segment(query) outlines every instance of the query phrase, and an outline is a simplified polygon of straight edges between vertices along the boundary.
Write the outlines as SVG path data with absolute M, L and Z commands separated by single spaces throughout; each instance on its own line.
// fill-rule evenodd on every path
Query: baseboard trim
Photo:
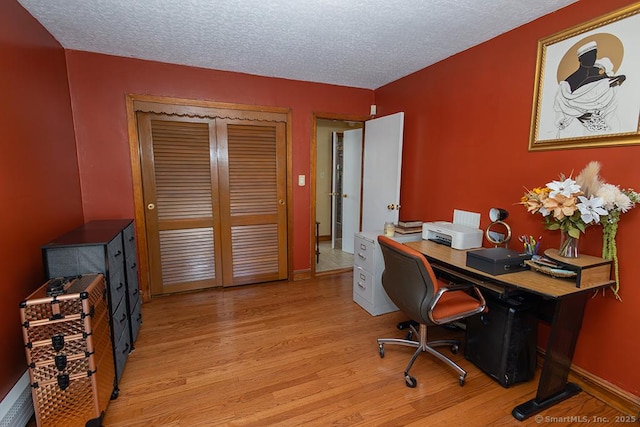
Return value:
M 633 416 L 640 421 L 640 398 L 591 373 L 579 367 L 572 365 L 569 376 L 569 380 L 581 386 L 584 391 L 589 394 L 628 415 Z
M 312 277 L 311 273 L 311 269 L 306 269 L 304 270 L 299 270 L 293 271 L 293 281 L 306 280 L 311 278 Z
M 635 417 L 640 423 L 640 397 L 634 395 L 595 375 L 579 367 L 572 364 L 569 373 L 569 381 L 576 383 L 588 394 L 600 400 L 623 413 Z M 545 351 L 538 347 L 538 357 L 537 361 L 538 367 L 542 366 L 544 359 Z
M 33 401 L 32 400 L 29 374 L 26 370 L 22 376 L 0 403 L 0 427 L 24 427 L 27 425 L 34 413 Z

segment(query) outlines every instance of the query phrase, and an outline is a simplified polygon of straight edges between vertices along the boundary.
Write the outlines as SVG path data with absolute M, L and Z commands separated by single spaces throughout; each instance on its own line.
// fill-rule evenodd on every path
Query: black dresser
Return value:
M 129 353 L 134 349 L 134 344 L 142 321 L 140 296 L 138 282 L 138 274 L 135 237 L 133 220 L 129 219 L 91 221 L 59 237 L 42 247 L 43 262 L 47 279 L 99 273 L 104 274 L 106 281 L 111 332 L 115 365 L 115 378 L 114 391 L 117 395 L 119 382 Z

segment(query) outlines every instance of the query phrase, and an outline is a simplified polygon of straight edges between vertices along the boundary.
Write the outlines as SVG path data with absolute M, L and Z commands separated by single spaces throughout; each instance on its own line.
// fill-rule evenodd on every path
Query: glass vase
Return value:
M 559 256 L 567 258 L 579 258 L 579 238 L 575 238 L 569 235 L 569 233 L 561 229 L 560 247 L 558 252 Z

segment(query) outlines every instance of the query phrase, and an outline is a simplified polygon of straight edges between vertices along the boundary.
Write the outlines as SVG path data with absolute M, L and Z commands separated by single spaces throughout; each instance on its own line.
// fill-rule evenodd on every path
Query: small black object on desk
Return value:
M 528 269 L 528 266 L 523 261 L 531 259 L 532 255 L 528 254 L 522 254 L 516 251 L 501 247 L 495 248 L 486 248 L 468 251 L 466 261 L 466 266 L 479 270 L 492 275 L 497 275 L 516 272 Z

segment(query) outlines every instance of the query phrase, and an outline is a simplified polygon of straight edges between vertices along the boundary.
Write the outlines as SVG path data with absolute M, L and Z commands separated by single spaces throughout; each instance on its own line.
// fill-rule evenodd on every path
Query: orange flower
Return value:
M 545 197 L 542 203 L 545 210 L 553 213 L 553 216 L 556 220 L 561 221 L 566 217 L 571 217 L 577 209 L 576 202 L 576 197 L 574 196 L 567 197 L 559 193 L 553 198 Z

